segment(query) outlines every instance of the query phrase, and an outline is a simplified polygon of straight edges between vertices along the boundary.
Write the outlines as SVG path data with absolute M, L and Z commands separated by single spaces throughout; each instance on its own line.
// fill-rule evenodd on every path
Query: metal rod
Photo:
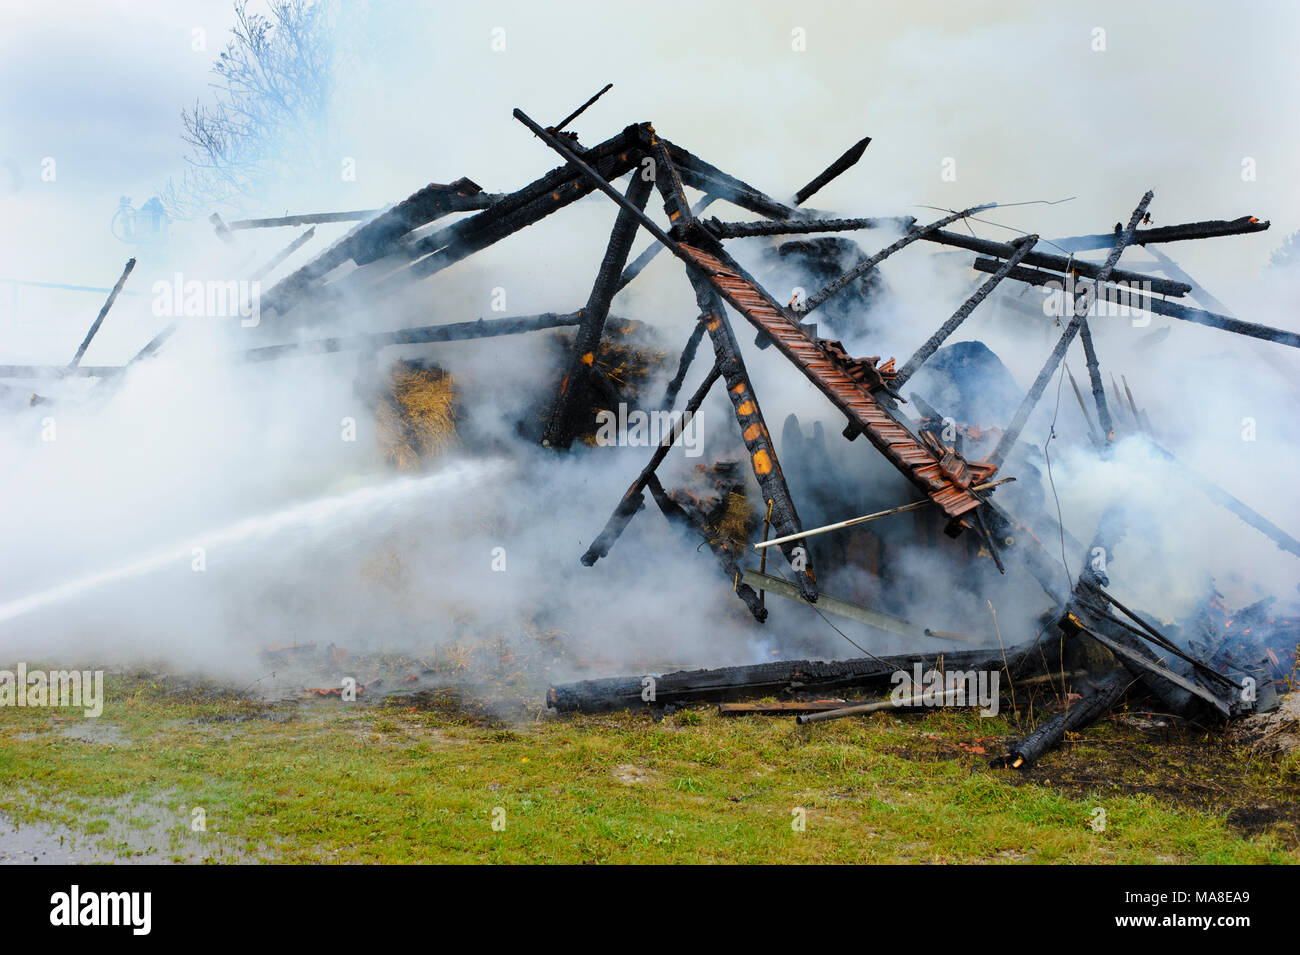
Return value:
M 770 540 L 754 545 L 757 551 L 768 547 L 799 539 L 853 526 L 881 518 L 922 508 L 935 503 L 932 499 L 927 499 L 812 529 L 795 534 Z M 1013 476 L 975 486 L 969 489 L 973 491 L 988 490 L 1003 484 L 1015 481 Z

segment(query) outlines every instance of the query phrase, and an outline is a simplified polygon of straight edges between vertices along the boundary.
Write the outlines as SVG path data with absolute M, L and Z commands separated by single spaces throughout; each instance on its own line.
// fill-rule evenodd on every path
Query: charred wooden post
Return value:
M 262 279 L 277 267 L 296 251 L 308 242 L 315 235 L 315 226 L 312 226 L 291 242 L 264 265 L 253 273 L 250 278 L 255 281 Z
M 711 233 L 721 239 L 863 230 L 891 226 L 910 228 L 915 224 L 915 219 L 910 217 L 892 217 L 884 218 L 874 217 L 755 222 L 722 222 L 715 217 L 701 224 Z
M 373 209 L 342 212 L 313 214 L 268 218 L 238 220 L 227 223 L 227 228 L 231 231 L 334 223 L 352 221 L 364 221 L 381 213 L 383 209 Z
M 991 766 L 1027 770 L 1044 754 L 1061 743 L 1067 732 L 1076 732 L 1109 713 L 1119 701 L 1131 683 L 1131 677 L 1122 670 L 1108 675 L 1097 684 L 1093 692 L 1069 706 L 1064 710 L 1039 724 L 1032 733 L 1010 746 L 1007 753 L 990 761 Z
M 1097 295 L 1111 304 L 1145 311 L 1283 345 L 1300 348 L 1300 334 L 1211 312 L 1116 286 L 1103 286 L 1098 288 Z M 1066 276 L 1017 267 L 1007 276 L 1014 280 L 1037 286 L 1061 286 Z M 978 271 L 992 272 L 998 266 L 991 259 L 978 259 L 972 264 Z M 1148 281 L 1150 277 L 1139 277 L 1139 281 Z M 1112 278 L 1120 279 L 1112 272 Z
M 430 276 L 533 224 L 589 194 L 592 188 L 583 175 L 566 166 L 558 168 L 518 191 L 508 195 L 483 212 L 421 237 L 401 241 L 393 250 L 394 258 L 410 261 L 412 265 L 382 279 L 373 286 L 373 294 L 383 297 Z M 627 130 L 584 153 L 605 180 L 618 178 L 635 165 L 637 154 L 629 145 L 632 139 Z
M 706 328 L 713 342 L 716 366 L 722 374 L 763 499 L 772 501 L 772 523 L 779 534 L 789 539 L 781 547 L 794 572 L 801 594 L 810 602 L 817 600 L 818 586 L 806 544 L 797 537 L 801 524 L 754 390 L 739 350 L 739 346 L 725 312 L 725 304 L 720 294 L 692 264 L 687 270 Z M 657 159 L 656 185 L 664 199 L 669 218 L 675 229 L 688 230 L 693 219 L 674 164 L 662 143 L 654 142 L 650 146 Z
M 76 369 L 90 344 L 122 289 L 127 279 L 135 267 L 136 259 L 132 257 L 127 262 L 121 275 L 116 283 L 76 352 L 69 365 L 69 369 Z
M 580 559 L 585 566 L 593 566 L 598 559 L 606 556 L 633 516 L 644 504 L 643 491 L 673 445 L 680 437 L 691 420 L 698 411 L 708 392 L 721 375 L 716 363 L 688 402 L 681 418 L 674 426 L 670 433 L 662 438 L 650 461 L 629 487 L 600 533 Z
M 638 228 L 637 218 L 620 208 L 603 258 L 573 341 L 569 366 L 560 383 L 559 390 L 542 441 L 543 446 L 566 448 L 570 445 L 576 426 L 576 417 L 589 398 L 590 379 L 597 374 L 594 365 L 612 299 Z M 641 175 L 634 175 L 625 195 L 629 203 L 639 209 L 644 208 L 652 187 Z
M 1067 363 L 1065 369 L 1084 418 L 1091 438 L 1096 446 L 1101 447 L 1104 443 L 1104 439 L 1098 434 L 1096 426 L 1087 407 L 1080 390 Z
M 660 407 L 665 410 L 671 409 L 675 405 L 677 396 L 689 368 L 694 359 L 705 330 L 705 315 L 699 315 L 686 344 L 681 354 L 677 371 L 666 387 L 664 396 L 660 403 Z
M 1074 314 L 1053 351 L 1029 390 L 991 456 L 991 462 L 1000 467 L 1010 450 L 1018 439 L 1023 428 L 1086 316 L 1089 304 L 1086 299 L 1075 303 Z M 1114 246 L 1095 276 L 1095 286 L 1099 286 L 1108 280 L 1153 197 L 1154 193 L 1148 190 L 1132 214 L 1127 227 L 1114 241 Z
M 1135 230 L 1131 245 L 1143 246 L 1147 244 L 1209 238 L 1254 233 L 1269 230 L 1271 223 L 1252 216 L 1243 216 L 1233 220 L 1211 220 L 1147 229 Z M 1055 240 L 1051 244 L 1070 253 L 1108 248 L 1113 244 L 1114 233 L 1078 236 Z
M 1025 257 L 1023 265 L 1061 273 L 1047 278 L 1060 282 L 1067 273 L 1099 282 L 1098 276 L 1104 266 L 1067 256 L 1035 251 Z M 997 259 L 1007 259 L 1015 249 L 1008 243 L 1000 243 L 963 234 L 939 230 L 924 236 L 928 241 L 964 249 Z M 1142 273 L 1111 267 L 1105 278 L 1133 286 L 1148 288 L 1155 294 L 1182 297 L 1192 290 L 1189 284 Z M 1017 269 L 1009 276 L 1015 279 L 1021 270 Z M 993 268 L 981 268 L 981 271 L 995 271 L 997 266 Z
M 808 298 L 804 311 L 811 312 L 830 298 L 873 269 L 886 258 L 919 239 L 925 238 L 939 231 L 946 225 L 975 213 L 992 207 L 997 204 L 986 204 L 967 209 L 952 214 L 925 226 L 913 229 L 894 243 L 870 257 L 829 284 L 821 290 Z M 1009 248 L 1007 254 L 1008 258 L 1015 253 L 1015 249 Z
M 714 195 L 749 211 L 770 219 L 785 220 L 805 217 L 805 213 L 778 201 L 763 192 L 710 164 L 686 150 L 664 139 L 668 153 L 684 184 L 707 194 Z
M 1101 379 L 1098 361 L 1089 325 L 1086 318 L 1080 322 L 1079 333 L 1083 347 L 1094 400 L 1104 442 L 1109 443 L 1114 441 L 1114 428 Z
M 1059 640 L 1042 636 L 1006 650 L 1005 656 L 1001 650 L 944 651 L 832 661 L 801 660 L 675 672 L 654 676 L 654 706 L 662 707 L 801 693 L 824 693 L 844 689 L 883 690 L 895 684 L 894 675 L 900 671 L 911 673 L 916 665 L 935 670 L 990 670 L 1015 679 L 1055 670 L 1059 661 Z M 591 712 L 646 708 L 644 675 L 636 675 L 552 685 L 547 694 L 547 704 L 560 712 Z
M 307 355 L 332 353 L 347 350 L 371 350 L 389 346 L 456 341 L 515 334 L 576 325 L 582 320 L 582 312 L 544 314 L 443 324 L 298 342 L 247 349 L 237 353 L 240 360 L 251 362 L 264 361 Z
M 1015 247 L 1015 251 L 995 274 L 979 288 L 912 356 L 898 372 L 894 380 L 895 390 L 900 389 L 910 378 L 961 325 L 1007 275 L 1031 251 L 1038 240 L 1038 236 L 1030 235 L 1018 239 L 1010 243 Z
M 655 242 L 648 246 L 625 270 L 618 284 L 617 291 L 621 291 L 636 278 L 665 247 L 662 243 Z M 692 206 L 690 211 L 692 218 L 696 218 L 711 204 L 719 197 L 709 195 L 705 195 Z
M 555 133 L 560 133 L 572 122 L 577 118 L 613 87 L 613 83 L 608 83 L 600 90 L 562 120 L 550 130 Z
M 437 218 L 465 207 L 465 202 L 482 192 L 481 188 L 470 180 L 463 178 L 449 185 L 431 183 L 401 202 L 355 229 L 333 246 L 275 285 L 263 298 L 263 311 L 284 314 L 297 303 L 299 298 L 338 266 L 350 260 L 361 266 L 384 255 L 395 242 L 408 232 Z
M 795 193 L 795 204 L 800 206 L 804 203 L 823 187 L 853 166 L 860 160 L 871 140 L 869 136 L 863 138 L 852 146 L 821 173 L 806 185 Z

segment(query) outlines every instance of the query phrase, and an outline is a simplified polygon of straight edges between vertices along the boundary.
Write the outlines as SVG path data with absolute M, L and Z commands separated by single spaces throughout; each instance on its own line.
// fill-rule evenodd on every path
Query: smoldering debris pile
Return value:
M 1174 465 L 1128 383 L 1103 372 L 1088 320 L 1109 303 L 1288 347 L 1300 347 L 1300 335 L 1186 303 L 1199 287 L 1161 250 L 1165 276 L 1120 268 L 1125 249 L 1259 232 L 1270 225 L 1254 217 L 1153 226 L 1151 191 L 1112 230 L 1050 242 L 1030 233 L 1002 243 L 955 231 L 993 201 L 920 223 L 910 216 L 833 217 L 805 206 L 822 187 L 858 163 L 871 140 L 862 139 L 786 202 L 774 198 L 638 122 L 589 147 L 567 128 L 591 102 L 555 126 L 542 126 L 517 109 L 514 118 L 561 158 L 558 166 L 514 192 L 488 193 L 468 178 L 425 186 L 389 209 L 213 223 L 226 243 L 248 228 L 311 227 L 253 275 L 267 275 L 309 243 L 319 222 L 357 221 L 344 237 L 275 284 L 261 299 L 262 327 L 302 330 L 320 315 L 364 302 L 372 313 L 385 300 L 598 191 L 609 197 L 615 222 L 587 298 L 570 311 L 472 320 L 260 345 L 231 356 L 242 363 L 351 350 L 372 364 L 380 349 L 564 329 L 563 354 L 548 404 L 519 425 L 518 436 L 563 454 L 600 454 L 599 417 L 623 408 L 670 423 L 579 559 L 588 568 L 607 558 L 649 495 L 664 516 L 696 537 L 717 559 L 719 587 L 730 587 L 756 623 L 767 620 L 774 600 L 795 601 L 915 645 L 915 652 L 832 661 L 791 661 L 555 685 L 547 702 L 561 713 L 777 696 L 810 721 L 872 708 L 871 700 L 806 700 L 810 694 L 881 691 L 901 673 L 940 674 L 894 704 L 918 706 L 927 688 L 959 706 L 978 674 L 995 674 L 1009 687 L 1054 679 L 1070 703 L 1009 749 L 999 763 L 1025 767 L 1071 732 L 1139 695 L 1157 701 L 1161 711 L 1207 724 L 1273 708 L 1292 681 L 1300 622 L 1254 605 L 1227 622 L 1221 599 L 1207 593 L 1204 619 L 1170 623 L 1119 602 L 1094 554 L 1118 537 L 1122 515 L 1107 513 L 1088 546 L 1070 537 L 1035 491 L 1040 484 L 1033 459 L 1021 453 L 1023 429 L 1078 338 L 1088 377 L 1068 380 L 1094 454 L 1104 460 L 1127 437 Z M 974 254 L 968 265 L 989 277 L 907 358 L 852 354 L 843 341 L 861 341 L 881 289 L 878 265 L 919 241 Z M 406 469 L 457 440 L 457 421 L 468 414 L 453 379 L 435 364 L 403 361 L 392 367 L 378 408 L 391 461 Z M 1058 290 L 1060 338 L 1024 393 L 983 343 L 949 341 L 1002 282 Z M 1013 578 L 1046 607 L 1036 633 L 1003 634 L 983 621 L 958 630 L 905 616 L 896 594 L 962 586 L 989 573 Z M 663 249 L 680 260 L 699 313 L 676 360 L 610 312 L 615 299 Z M 844 418 L 841 438 L 786 418 L 782 432 L 783 463 L 746 363 L 736 316 L 752 327 L 754 348 L 774 350 Z M 736 418 L 732 444 L 682 488 L 665 488 L 659 469 L 711 392 L 722 386 Z M 959 580 L 916 579 L 883 537 L 841 532 L 915 511 L 926 542 L 963 562 Z M 68 367 L 0 366 L 0 377 L 115 376 L 163 352 L 174 325 L 150 341 L 125 366 L 85 366 L 79 362 L 114 301 L 111 295 Z M 864 515 L 859 492 L 872 467 L 892 467 L 915 488 L 915 499 Z M 1300 543 L 1244 502 L 1183 468 L 1206 494 L 1284 550 L 1300 556 Z M 797 291 L 777 298 L 728 249 L 757 239 L 769 244 L 760 259 L 774 283 Z M 901 232 L 872 254 L 843 233 Z M 747 222 L 704 216 L 705 210 L 723 202 L 746 212 Z M 1021 514 L 998 491 L 1020 479 Z M 643 230 L 655 241 L 633 260 L 631 246 Z M 647 212 L 657 191 L 667 221 Z M 704 377 L 689 391 L 685 380 L 701 364 Z M 927 392 L 908 386 L 924 369 Z M 1076 561 L 1084 568 L 1072 580 L 1062 571 Z M 1034 308 L 1022 320 L 1051 322 Z M 1046 544 L 1059 538 L 1069 562 Z M 815 470 L 820 480 L 786 479 Z M 797 501 L 791 483 L 811 490 Z M 1099 262 L 1080 255 L 1108 251 Z

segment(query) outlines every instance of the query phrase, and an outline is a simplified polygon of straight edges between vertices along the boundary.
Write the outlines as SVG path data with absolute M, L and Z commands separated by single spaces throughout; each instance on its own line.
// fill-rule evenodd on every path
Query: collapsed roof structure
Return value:
M 663 249 L 681 261 L 700 313 L 659 406 L 672 409 L 706 335 L 711 349 L 707 373 L 580 558 L 589 567 L 606 557 L 650 494 L 667 517 L 709 535 L 699 512 L 665 490 L 657 471 L 713 387 L 722 382 L 766 513 L 764 532 L 788 563 L 790 578 L 766 573 L 766 546 L 757 572 L 727 547 L 713 547 L 728 583 L 757 621 L 767 618 L 766 591 L 786 595 L 894 633 L 918 632 L 910 622 L 823 595 L 796 502 L 785 477 L 763 405 L 747 370 L 732 312 L 753 327 L 757 348 L 773 348 L 844 417 L 843 438 L 863 442 L 915 487 L 921 500 L 887 512 L 932 507 L 951 538 L 969 533 L 1003 573 L 1013 553 L 1055 606 L 1051 628 L 1008 654 L 972 651 L 815 664 L 804 661 L 664 677 L 660 704 L 806 689 L 877 686 L 893 670 L 923 660 L 927 665 L 984 666 L 1018 677 L 1059 667 L 1072 646 L 1104 647 L 1113 663 L 1093 679 L 1087 706 L 1078 706 L 1010 751 L 1011 765 L 1029 763 L 1070 729 L 1108 710 L 1135 682 L 1175 713 L 1210 713 L 1225 718 L 1258 706 L 1242 661 L 1216 656 L 1217 646 L 1197 656 L 1164 635 L 1147 616 L 1120 603 L 1088 560 L 1072 586 L 1063 586 L 1060 563 L 996 496 L 1002 467 L 1076 337 L 1083 345 L 1090 397 L 1069 377 L 1098 454 L 1108 454 L 1130 409 L 1134 432 L 1142 431 L 1142 414 L 1131 399 L 1121 413 L 1117 387 L 1108 395 L 1088 319 L 1096 302 L 1110 302 L 1290 347 L 1300 347 L 1300 335 L 1183 303 L 1195 284 L 1162 252 L 1153 249 L 1172 278 L 1119 268 L 1126 248 L 1260 232 L 1270 225 L 1254 216 L 1145 228 L 1154 194 L 1148 191 L 1115 230 L 1045 243 L 1035 233 L 998 243 L 947 229 L 997 205 L 993 202 L 950 213 L 926 224 L 899 217 L 830 218 L 807 209 L 804 203 L 860 159 L 871 140 L 863 138 L 784 203 L 661 136 L 649 123 L 632 124 L 597 145 L 585 146 L 567 128 L 601 93 L 562 121 L 545 127 L 516 108 L 514 117 L 563 161 L 513 193 L 490 194 L 466 177 L 447 185 L 431 183 L 388 209 L 212 223 L 226 242 L 241 230 L 306 225 L 310 228 L 255 274 L 264 276 L 310 242 L 320 222 L 359 221 L 344 237 L 276 283 L 261 299 L 262 323 L 361 297 L 376 302 L 458 263 L 593 193 L 604 193 L 618 209 L 587 300 L 572 311 L 434 325 L 254 347 L 233 356 L 241 361 L 508 335 L 567 326 L 574 333 L 539 440 L 557 452 L 570 447 L 594 401 L 608 407 L 622 400 L 620 387 L 596 366 L 614 300 Z M 939 425 L 944 417 L 917 394 L 904 398 L 904 388 L 1002 282 L 1069 289 L 1061 336 L 986 457 L 972 461 Z M 972 268 L 989 276 L 901 365 L 880 356 L 853 357 L 839 340 L 818 335 L 817 311 L 872 274 L 882 261 L 921 241 L 976 254 Z M 866 231 L 883 227 L 900 229 L 903 235 L 805 297 L 784 305 L 728 252 L 727 241 L 759 236 L 804 236 Z M 113 376 L 157 353 L 176 326 L 165 329 L 124 366 L 82 366 L 82 357 L 131 270 L 130 264 L 68 367 L 0 365 L 0 377 Z M 639 704 L 639 683 L 629 679 L 556 686 L 550 702 L 562 711 Z M 1203 479 L 1195 478 L 1208 495 L 1289 552 L 1300 556 L 1300 542 L 1244 503 Z M 760 218 L 749 223 L 703 217 L 706 208 L 724 201 Z M 1104 546 L 1118 533 L 1111 515 L 1098 530 L 1093 546 Z M 656 241 L 633 261 L 632 244 L 642 229 Z M 663 226 L 646 211 L 657 190 L 668 220 Z M 1109 249 L 1101 264 L 1076 258 L 1076 252 Z M 692 205 L 687 187 L 703 195 Z

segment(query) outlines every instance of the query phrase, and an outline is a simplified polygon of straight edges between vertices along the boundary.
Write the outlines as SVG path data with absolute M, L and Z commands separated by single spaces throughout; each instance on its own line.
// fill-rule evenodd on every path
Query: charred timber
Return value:
M 1289 346 L 1300 348 L 1300 334 L 1207 311 L 1111 285 L 1102 285 L 1097 289 L 1096 298 L 1111 305 L 1137 309 L 1242 335 Z M 1014 280 L 1041 287 L 1062 285 L 1064 276 L 1018 267 L 1011 271 L 1008 277 Z M 998 265 L 991 259 L 975 259 L 974 268 L 983 272 L 993 271 Z
M 802 221 L 744 222 L 722 222 L 715 217 L 701 224 L 717 238 L 734 238 L 861 230 L 888 227 L 912 228 L 916 220 L 910 217 L 819 219 Z
M 609 241 L 585 308 L 580 312 L 581 320 L 572 344 L 569 366 L 559 385 L 559 390 L 541 443 L 545 446 L 567 448 L 570 444 L 577 425 L 577 416 L 588 399 L 595 362 L 612 299 L 616 292 L 616 284 L 626 263 L 638 226 L 638 220 L 625 209 L 619 209 Z M 644 207 L 653 186 L 637 174 L 628 186 L 626 197 L 628 202 L 639 209 Z
M 1011 257 L 919 348 L 898 372 L 892 385 L 899 390 L 951 335 L 960 327 L 973 311 L 1022 260 L 1031 251 L 1038 240 L 1038 236 L 1030 235 L 1015 240 L 1011 243 L 1016 248 Z
M 580 559 L 585 566 L 592 566 L 600 559 L 606 556 L 631 519 L 644 504 L 644 490 L 673 445 L 679 438 L 703 402 L 708 392 L 721 375 L 716 363 L 688 402 L 681 418 L 661 441 L 647 465 L 629 487 L 600 533 Z
M 118 280 L 92 324 L 70 363 L 70 368 L 75 369 L 78 365 L 120 293 L 127 279 L 136 265 L 136 260 L 133 256 L 127 262 Z
M 961 248 L 999 259 L 1007 259 L 1015 249 L 1012 245 L 940 230 L 924 236 L 928 241 Z M 1083 277 L 1096 280 L 1103 266 L 1067 256 L 1035 251 L 1025 257 L 1023 264 L 1062 273 L 1076 273 Z M 1140 273 L 1119 269 L 1112 267 L 1106 277 L 1130 285 L 1137 284 L 1151 289 L 1154 293 L 1182 297 L 1192 290 L 1189 284 Z M 1117 237 L 1111 235 L 1112 242 Z
M 726 200 L 740 207 L 769 219 L 786 220 L 806 217 L 804 212 L 778 201 L 747 183 L 715 167 L 686 150 L 666 140 L 662 140 L 685 185 Z
M 893 685 L 896 672 L 911 672 L 918 662 L 924 669 L 949 670 L 994 670 L 1013 678 L 1052 671 L 1059 660 L 1057 640 L 1041 639 L 1008 649 L 1005 658 L 999 649 L 925 653 L 831 661 L 783 661 L 721 668 L 673 672 L 654 677 L 654 704 L 658 706 L 727 701 L 766 696 L 786 696 L 798 692 L 824 692 L 840 689 L 882 690 Z M 547 705 L 561 712 L 592 712 L 645 708 L 643 675 L 581 681 L 553 686 L 547 692 Z
M 331 271 L 349 260 L 361 265 L 383 256 L 395 242 L 408 232 L 437 218 L 465 207 L 465 203 L 481 192 L 481 188 L 469 180 L 463 178 L 450 185 L 429 184 L 398 204 L 358 227 L 330 248 L 277 284 L 268 292 L 262 303 L 264 311 L 283 314 L 296 304 L 296 300 Z
M 824 288 L 808 298 L 804 311 L 811 311 L 864 275 L 876 267 L 881 261 L 915 241 L 935 235 L 946 225 L 985 209 L 991 208 L 994 204 L 986 204 L 955 213 L 922 227 L 914 229 L 886 248 L 881 250 L 830 283 Z M 1008 245 L 1005 258 L 1013 255 L 1016 250 Z
M 239 359 L 251 362 L 360 349 L 374 349 L 388 346 L 456 341 L 515 334 L 576 325 L 581 321 L 581 313 L 544 313 L 540 315 L 495 319 L 427 326 L 261 347 L 238 352 Z
M 833 163 L 795 194 L 795 204 L 800 206 L 822 188 L 856 164 L 861 158 L 871 141 L 871 137 L 864 137 L 852 146 Z
M 1086 316 L 1087 308 L 1075 302 L 1074 314 L 1053 351 L 1018 408 L 1012 421 L 1000 439 L 991 456 L 992 463 L 1000 467 L 1019 435 Z M 1096 268 L 1094 279 L 1097 285 L 1103 284 L 1110 278 L 1123 251 L 1127 246 L 1137 226 L 1154 196 L 1153 191 L 1148 190 L 1132 213 L 1126 228 L 1114 240 L 1114 246 L 1101 266 Z
M 1091 693 L 1040 724 L 1032 733 L 1010 746 L 1006 754 L 991 761 L 991 765 L 1008 768 L 1028 769 L 1047 752 L 1061 743 L 1067 732 L 1077 732 L 1107 714 L 1116 706 L 1131 682 L 1131 678 L 1122 671 L 1111 674 L 1100 681 Z
M 1271 223 L 1252 216 L 1244 216 L 1234 220 L 1210 220 L 1135 231 L 1131 245 L 1191 240 L 1254 233 L 1269 230 Z M 1113 233 L 1077 236 L 1054 240 L 1052 244 L 1071 253 L 1109 248 L 1115 239 Z

